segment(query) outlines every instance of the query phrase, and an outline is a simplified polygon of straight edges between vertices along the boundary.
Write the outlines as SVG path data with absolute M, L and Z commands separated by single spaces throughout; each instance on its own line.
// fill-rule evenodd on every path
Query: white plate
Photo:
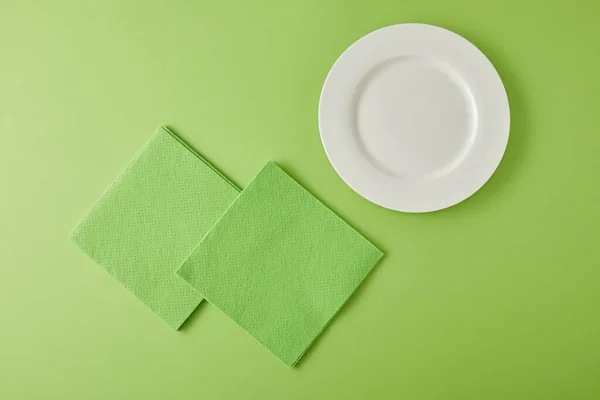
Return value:
M 321 94 L 319 108 L 319 126 L 325 151 L 335 170 L 348 185 L 365 198 L 384 207 L 405 212 L 428 212 L 450 207 L 471 196 L 489 179 L 499 164 L 508 142 L 510 119 L 508 99 L 499 75 L 484 54 L 464 38 L 443 28 L 421 24 L 401 24 L 380 29 L 361 38 L 341 55 L 328 74 Z

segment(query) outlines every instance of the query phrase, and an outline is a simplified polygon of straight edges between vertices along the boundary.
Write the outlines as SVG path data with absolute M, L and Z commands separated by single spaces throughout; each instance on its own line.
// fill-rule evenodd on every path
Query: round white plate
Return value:
M 489 179 L 499 164 L 508 142 L 510 119 L 508 99 L 499 75 L 484 54 L 468 41 L 455 33 L 439 27 L 421 24 L 401 24 L 380 29 L 361 38 L 342 54 L 329 72 L 322 90 L 319 107 L 319 126 L 325 151 L 335 170 L 348 185 L 365 198 L 384 207 L 405 212 L 428 212 L 450 207 L 471 196 Z

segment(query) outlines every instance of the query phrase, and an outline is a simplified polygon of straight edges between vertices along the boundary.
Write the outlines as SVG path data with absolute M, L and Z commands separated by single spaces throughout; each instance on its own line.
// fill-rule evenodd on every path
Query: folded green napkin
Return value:
M 174 272 L 238 195 L 240 190 L 165 127 L 161 127 L 147 142 L 117 179 L 107 190 L 71 234 L 70 238 L 92 259 L 102 266 L 117 280 L 174 329 L 178 329 L 201 301 L 203 297 L 178 277 Z
M 285 173 L 274 162 L 269 162 L 242 192 L 203 239 L 177 272 L 185 280 L 285 363 L 291 367 L 295 364 L 355 290 L 382 256 L 382 252 L 337 216 Z

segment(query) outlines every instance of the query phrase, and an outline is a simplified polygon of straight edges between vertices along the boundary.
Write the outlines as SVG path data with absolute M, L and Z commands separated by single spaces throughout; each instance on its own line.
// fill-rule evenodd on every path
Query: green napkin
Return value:
M 217 220 L 239 194 L 239 189 L 165 127 L 161 127 L 147 142 L 117 179 L 107 190 L 71 234 L 70 238 L 92 259 L 102 266 L 117 280 L 174 329 L 178 329 L 202 300 L 202 296 L 174 274 L 176 270 Z
M 291 367 L 295 364 L 355 290 L 382 256 L 382 252 L 327 208 L 273 163 L 269 162 L 242 192 L 199 244 L 178 271 L 179 275 L 286 364 Z

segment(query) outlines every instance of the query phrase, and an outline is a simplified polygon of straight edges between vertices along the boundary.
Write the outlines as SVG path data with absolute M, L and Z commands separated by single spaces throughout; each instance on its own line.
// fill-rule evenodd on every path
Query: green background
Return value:
M 171 398 L 244 399 L 381 398 L 434 399 L 600 399 L 600 263 L 598 255 L 600 140 L 598 129 L 600 78 L 600 3 L 592 0 L 423 1 L 329 0 L 281 1 L 0 1 L 0 399 L 164 399 Z M 215 308 L 204 302 L 179 332 L 173 331 L 70 243 L 66 235 L 160 124 L 168 124 L 240 186 L 244 186 L 268 159 L 272 159 L 388 254 L 296 368 L 288 369 Z M 507 153 L 496 174 L 476 195 L 452 208 L 431 214 L 411 215 L 383 209 L 359 197 L 335 174 L 320 145 L 316 111 L 321 87 L 330 66 L 347 46 L 373 29 L 400 22 L 424 22 L 444 26 L 468 38 L 488 55 L 504 80 L 511 106 L 512 126 Z

